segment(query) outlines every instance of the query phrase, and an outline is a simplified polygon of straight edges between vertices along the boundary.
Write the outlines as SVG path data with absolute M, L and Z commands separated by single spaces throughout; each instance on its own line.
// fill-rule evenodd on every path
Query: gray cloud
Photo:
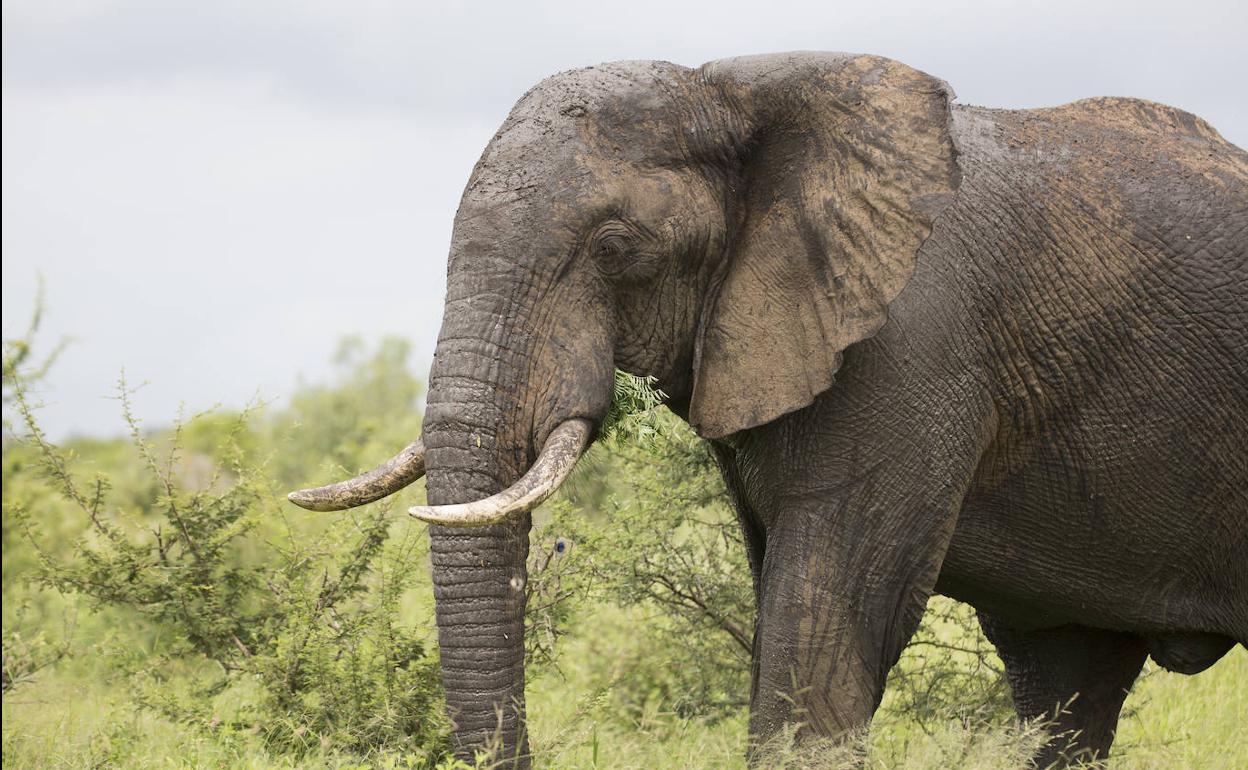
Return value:
M 760 51 L 806 49 L 869 51 L 894 56 L 951 80 L 967 100 L 1022 106 L 1102 94 L 1144 95 L 1242 120 L 1243 103 L 1226 91 L 1248 62 L 1242 35 L 1248 30 L 1248 9 L 1233 0 L 1187 2 L 1093 2 L 1071 0 L 1037 3 L 895 0 L 891 2 L 724 2 L 684 4 L 652 0 L 617 5 L 570 2 L 503 3 L 147 2 L 50 3 L 45 0 L 23 0 L 5 5 L 5 82 L 51 84 L 258 76 L 276 84 L 283 94 L 335 109 L 368 107 L 440 115 L 459 113 L 495 116 L 536 80 L 558 70 L 620 58 L 664 58 L 693 66 L 713 58 Z
M 573 2 L 442 4 L 279 2 L 55 2 L 23 0 L 4 4 L 3 269 L 5 333 L 22 328 L 38 270 L 46 275 L 52 308 L 49 332 L 81 338 L 59 367 L 46 395 L 53 432 L 114 430 L 116 405 L 102 399 L 123 364 L 135 380 L 151 380 L 140 405 L 155 418 L 167 418 L 182 398 L 195 408 L 219 400 L 238 405 L 256 390 L 279 399 L 300 376 L 317 377 L 341 333 L 402 333 L 416 340 L 420 356 L 430 355 L 440 315 L 446 245 L 456 202 L 475 158 L 514 100 L 538 79 L 563 69 L 620 58 L 661 58 L 691 65 L 728 55 L 794 49 L 869 51 L 896 58 L 949 80 L 964 103 L 1037 107 L 1100 94 L 1143 96 L 1194 111 L 1242 146 L 1248 142 L 1248 105 L 1243 97 L 1248 11 L 1241 2 L 1045 2 L 704 3 L 642 2 L 614 5 Z

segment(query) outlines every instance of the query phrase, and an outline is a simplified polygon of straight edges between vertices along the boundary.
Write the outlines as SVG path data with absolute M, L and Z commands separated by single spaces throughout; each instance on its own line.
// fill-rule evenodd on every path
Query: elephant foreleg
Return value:
M 768 534 L 763 569 L 751 699 L 750 733 L 755 746 L 761 746 L 788 727 L 796 731 L 796 739 L 837 738 L 869 722 L 881 699 L 886 677 L 917 627 L 933 587 L 953 521 L 953 512 L 916 511 L 914 516 L 890 516 L 867 505 L 853 514 L 832 504 L 785 516 Z
M 742 470 L 744 493 L 764 532 L 750 720 L 751 739 L 757 745 L 780 733 L 786 725 L 797 728 L 797 738 L 837 738 L 868 723 L 880 702 L 888 673 L 919 624 L 953 536 L 959 511 L 980 457 L 993 435 L 988 403 L 977 390 L 943 389 L 944 363 L 923 363 L 923 353 L 909 346 L 906 336 L 891 325 L 847 359 L 839 385 L 806 410 L 761 428 L 739 441 L 735 461 Z
M 1022 719 L 1051 719 L 1051 738 L 1037 759 L 1037 767 L 1055 767 L 1107 758 L 1113 740 L 1123 702 L 1147 655 L 1147 642 L 1136 635 L 1076 625 L 1029 631 L 1014 629 L 981 612 L 979 621 L 1005 664 L 1016 710 Z

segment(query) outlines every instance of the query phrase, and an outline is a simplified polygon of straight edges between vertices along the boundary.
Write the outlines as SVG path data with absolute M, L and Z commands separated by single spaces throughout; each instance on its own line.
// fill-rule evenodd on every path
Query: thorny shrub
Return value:
M 273 750 L 297 752 L 328 748 L 364 752 L 383 748 L 412 750 L 436 762 L 448 743 L 430 624 L 412 628 L 399 622 L 399 605 L 425 563 L 426 538 L 416 527 L 394 528 L 390 505 L 377 505 L 310 523 L 306 515 L 288 509 L 264 459 L 253 451 L 266 430 L 297 433 L 292 423 L 259 425 L 250 410 L 233 416 L 209 415 L 178 423 L 168 431 L 146 433 L 131 410 L 131 392 L 123 382 L 118 393 L 133 452 L 128 465 L 141 467 L 144 479 L 117 494 L 107 473 L 86 474 L 72 453 L 53 444 L 43 431 L 17 361 L 5 356 L 6 399 L 21 422 L 5 445 L 5 538 L 18 532 L 34 555 L 33 580 L 63 593 L 87 597 L 95 606 L 130 612 L 139 622 L 161 630 L 159 644 L 119 656 L 132 677 L 134 695 L 145 707 L 219 735 L 258 733 Z M 396 379 L 395 364 L 405 364 L 406 344 L 387 344 L 373 361 L 378 379 Z M 9 680 L 10 658 L 35 655 L 17 632 L 5 630 L 5 677 Z M 78 520 L 71 541 L 44 526 L 68 516 Z M 204 449 L 190 464 L 184 453 L 188 440 Z M 400 395 L 409 402 L 418 391 L 411 386 Z

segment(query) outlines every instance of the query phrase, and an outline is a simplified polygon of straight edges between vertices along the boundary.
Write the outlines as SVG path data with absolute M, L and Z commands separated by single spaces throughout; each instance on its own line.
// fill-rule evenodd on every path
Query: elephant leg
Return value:
M 818 509 L 787 516 L 769 531 L 763 565 L 751 697 L 750 735 L 756 751 L 766 752 L 767 742 L 791 729 L 799 742 L 822 738 L 837 739 L 869 722 L 882 697 L 886 677 L 919 623 L 935 581 L 953 519 L 952 512 L 891 519 L 866 506 L 853 516 L 845 510 Z
M 1107 758 L 1113 741 L 1122 705 L 1147 656 L 1147 643 L 1136 635 L 1076 625 L 1030 631 L 1014 629 L 981 612 L 979 616 L 982 627 L 1004 661 L 1017 713 L 1023 719 L 1045 718 L 1053 720 L 1052 737 L 1037 759 L 1037 766 L 1043 768 Z
M 751 741 L 757 746 L 792 728 L 799 740 L 840 737 L 867 724 L 881 701 L 887 676 L 921 620 L 952 539 L 963 500 L 992 431 L 986 425 L 989 406 L 971 393 L 945 386 L 943 363 L 928 364 L 898 328 L 890 325 L 847 356 L 839 384 L 807 409 L 759 428 L 737 443 L 735 462 L 742 470 L 744 493 L 765 535 L 760 577 L 750 721 Z

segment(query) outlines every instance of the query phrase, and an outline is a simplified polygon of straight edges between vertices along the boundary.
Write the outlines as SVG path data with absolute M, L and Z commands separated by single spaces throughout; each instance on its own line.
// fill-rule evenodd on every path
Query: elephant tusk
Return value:
M 325 486 L 292 492 L 287 496 L 291 502 L 305 509 L 316 511 L 331 511 L 347 509 L 373 502 L 394 493 L 421 478 L 425 475 L 425 447 L 419 439 L 410 444 L 394 457 L 372 470 L 348 480 Z
M 588 420 L 576 418 L 565 421 L 552 431 L 532 467 L 512 486 L 490 497 L 475 502 L 436 506 L 416 506 L 409 509 L 410 515 L 427 523 L 458 527 L 479 527 L 501 522 L 511 516 L 529 511 L 553 494 L 567 478 L 586 447 L 591 433 L 591 424 Z

